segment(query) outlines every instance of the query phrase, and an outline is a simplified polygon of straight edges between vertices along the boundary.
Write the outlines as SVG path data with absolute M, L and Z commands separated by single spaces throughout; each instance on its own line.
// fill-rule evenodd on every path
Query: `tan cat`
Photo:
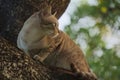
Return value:
M 18 36 L 17 43 L 18 47 L 21 49 L 30 56 L 34 58 L 34 59 L 38 59 L 42 62 L 51 66 L 61 67 L 62 68 L 66 69 L 71 70 L 71 66 L 73 65 L 77 72 L 82 72 L 86 75 L 94 77 L 95 79 L 92 80 L 97 80 L 95 76 L 90 70 L 83 53 L 78 45 L 76 45 L 74 41 L 70 39 L 68 35 L 58 29 L 58 21 L 54 14 L 53 16 L 51 13 L 51 8 L 52 7 L 48 6 L 39 12 L 34 13 L 31 17 L 26 20 L 23 27 L 20 32 Z

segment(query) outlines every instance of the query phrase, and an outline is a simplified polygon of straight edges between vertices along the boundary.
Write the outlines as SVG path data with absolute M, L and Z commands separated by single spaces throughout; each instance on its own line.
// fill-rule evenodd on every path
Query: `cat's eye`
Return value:
M 56 23 L 50 23 L 45 25 L 48 27 L 55 27 L 56 25 Z
M 52 23 L 53 26 L 56 26 L 56 23 Z

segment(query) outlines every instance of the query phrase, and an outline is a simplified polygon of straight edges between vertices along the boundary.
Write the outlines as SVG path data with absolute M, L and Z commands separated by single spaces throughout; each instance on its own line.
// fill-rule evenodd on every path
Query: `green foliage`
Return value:
M 79 7 L 78 8 L 74 14 L 75 15 L 71 15 L 71 24 L 65 27 L 65 31 L 70 35 L 70 37 L 76 41 L 78 38 L 78 36 L 82 34 L 83 37 L 81 38 L 86 41 L 87 46 L 85 50 L 83 51 L 86 53 L 86 57 L 91 68 L 97 75 L 99 79 L 100 80 L 120 80 L 120 59 L 116 54 L 116 49 L 114 48 L 109 48 L 111 49 L 106 48 L 106 44 L 105 43 L 102 39 L 102 36 L 107 32 L 107 28 L 106 25 L 109 25 L 112 29 L 116 28 L 115 29 L 119 30 L 120 25 L 116 26 L 115 26 L 116 24 L 115 23 L 119 21 L 120 7 L 120 1 L 118 0 L 98 0 L 98 5 L 94 6 L 92 6 L 87 3 L 83 4 Z M 75 25 L 79 23 L 79 19 L 84 17 L 87 16 L 94 18 L 94 20 L 98 20 L 96 19 L 100 18 L 100 21 L 96 21 L 95 25 L 91 26 L 87 28 L 83 26 L 78 30 L 77 31 L 73 31 L 73 27 L 75 27 Z M 92 36 L 90 35 L 91 31 L 90 30 L 94 29 L 97 28 L 100 32 Z M 96 56 L 97 54 L 93 52 L 97 50 L 100 50 L 104 53 L 100 56 Z M 80 43 L 79 45 L 81 45 Z

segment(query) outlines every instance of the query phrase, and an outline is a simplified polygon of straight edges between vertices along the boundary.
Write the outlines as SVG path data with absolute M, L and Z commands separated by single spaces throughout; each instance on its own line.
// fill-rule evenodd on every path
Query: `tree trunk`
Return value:
M 52 13 L 56 12 L 57 11 L 56 17 L 59 18 L 63 13 L 67 7 L 70 1 L 68 0 L 0 0 L 0 35 L 1 35 L 7 39 L 8 40 L 16 44 L 16 42 L 17 36 L 25 21 L 29 17 L 35 12 L 39 11 L 46 6 L 45 3 L 46 3 L 52 6 Z

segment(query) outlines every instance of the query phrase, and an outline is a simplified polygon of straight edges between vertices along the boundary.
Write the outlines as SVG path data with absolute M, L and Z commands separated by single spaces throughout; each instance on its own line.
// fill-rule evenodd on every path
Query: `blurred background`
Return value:
M 71 0 L 71 2 L 69 6 L 66 11 L 60 19 L 59 21 L 60 25 L 60 29 L 67 33 L 81 48 L 82 49 L 91 68 L 96 74 L 98 76 L 99 80 L 120 80 L 120 0 Z

